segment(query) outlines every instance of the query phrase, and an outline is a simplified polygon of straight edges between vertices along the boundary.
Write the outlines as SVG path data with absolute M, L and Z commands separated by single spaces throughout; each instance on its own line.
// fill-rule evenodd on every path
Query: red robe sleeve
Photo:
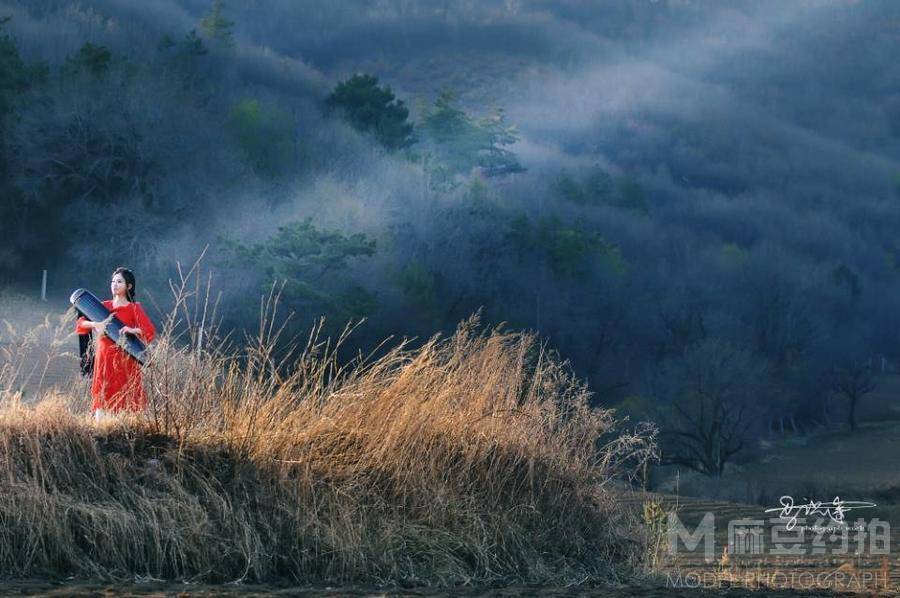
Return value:
M 76 322 L 76 333 L 79 335 L 84 335 L 92 333 L 94 329 L 83 326 L 83 323 L 89 320 L 83 316 L 79 316 Z M 112 305 L 111 301 L 105 300 L 101 302 L 107 309 L 111 309 Z
M 142 332 L 141 337 L 144 342 L 148 344 L 152 341 L 156 334 L 156 328 L 139 303 L 135 303 L 135 317 L 137 322 L 137 326 Z
M 84 335 L 92 333 L 92 329 L 84 326 L 83 323 L 87 320 L 83 315 L 77 319 L 75 332 L 79 335 Z

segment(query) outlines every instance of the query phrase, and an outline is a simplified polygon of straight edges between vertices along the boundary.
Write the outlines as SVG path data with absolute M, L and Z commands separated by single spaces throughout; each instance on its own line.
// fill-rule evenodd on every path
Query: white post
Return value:
M 48 270 L 44 269 L 42 274 L 41 301 L 46 301 L 47 276 L 47 271 Z

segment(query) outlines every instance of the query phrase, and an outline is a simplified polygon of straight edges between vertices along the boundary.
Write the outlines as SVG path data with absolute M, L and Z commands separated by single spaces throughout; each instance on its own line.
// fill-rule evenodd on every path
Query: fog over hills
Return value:
M 208 261 L 231 305 L 229 325 L 251 322 L 259 294 L 273 282 L 289 280 L 285 297 L 301 328 L 323 313 L 333 320 L 367 316 L 358 343 L 369 346 L 388 334 L 429 336 L 481 309 L 484 321 L 537 330 L 590 381 L 598 402 L 621 404 L 633 415 L 663 417 L 690 392 L 711 392 L 729 404 L 752 406 L 756 424 L 788 414 L 808 423 L 830 415 L 835 378 L 864 364 L 898 363 L 900 179 L 900 4 L 889 0 L 719 1 L 703 0 L 359 2 L 233 1 L 219 5 L 224 30 L 209 27 L 216 3 L 205 0 L 1 1 L 2 28 L 20 60 L 3 67 L 26 83 L 0 87 L 9 98 L 2 139 L 4 237 L 16 241 L 0 253 L 0 270 L 10 285 L 24 283 L 22 273 L 46 266 L 68 284 L 98 284 L 119 261 L 133 264 L 161 297 L 174 260 L 190 260 L 209 244 Z M 414 142 L 398 150 L 326 101 L 354 73 L 372 74 L 409 108 Z M 112 224 L 104 237 L 84 234 L 84 214 L 100 214 Z M 690 386 L 698 372 L 706 373 L 701 390 Z M 466 146 L 464 127 L 482 140 Z M 441 129 L 444 116 L 463 129 Z

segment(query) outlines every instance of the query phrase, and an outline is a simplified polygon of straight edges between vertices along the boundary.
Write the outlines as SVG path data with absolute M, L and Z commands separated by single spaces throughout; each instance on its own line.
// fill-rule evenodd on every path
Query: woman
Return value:
M 121 333 L 135 335 L 146 344 L 152 341 L 155 334 L 155 328 L 139 303 L 134 302 L 135 290 L 135 278 L 130 270 L 120 267 L 113 272 L 110 284 L 112 299 L 102 302 L 112 315 L 102 322 L 92 322 L 82 317 L 78 319 L 76 330 L 79 335 L 87 335 L 93 331 L 97 332 L 91 392 L 93 398 L 92 407 L 95 417 L 99 420 L 107 414 L 122 411 L 140 411 L 147 405 L 141 382 L 140 364 L 129 356 L 104 334 L 106 326 L 114 315 L 123 325 Z

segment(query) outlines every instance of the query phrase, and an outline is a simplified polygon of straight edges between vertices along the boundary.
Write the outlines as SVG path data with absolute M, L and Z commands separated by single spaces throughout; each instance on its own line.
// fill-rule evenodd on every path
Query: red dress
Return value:
M 129 356 L 104 334 L 95 345 L 93 377 L 91 392 L 93 397 L 92 410 L 101 409 L 115 412 L 123 410 L 138 411 L 144 409 L 146 401 L 141 382 L 141 366 L 137 361 Z M 155 335 L 155 328 L 140 304 L 134 302 L 118 307 L 113 307 L 111 299 L 102 302 L 125 326 L 141 328 L 144 343 L 149 343 Z M 76 333 L 81 334 L 89 334 L 93 330 L 82 325 L 85 318 L 80 317 L 76 325 Z

